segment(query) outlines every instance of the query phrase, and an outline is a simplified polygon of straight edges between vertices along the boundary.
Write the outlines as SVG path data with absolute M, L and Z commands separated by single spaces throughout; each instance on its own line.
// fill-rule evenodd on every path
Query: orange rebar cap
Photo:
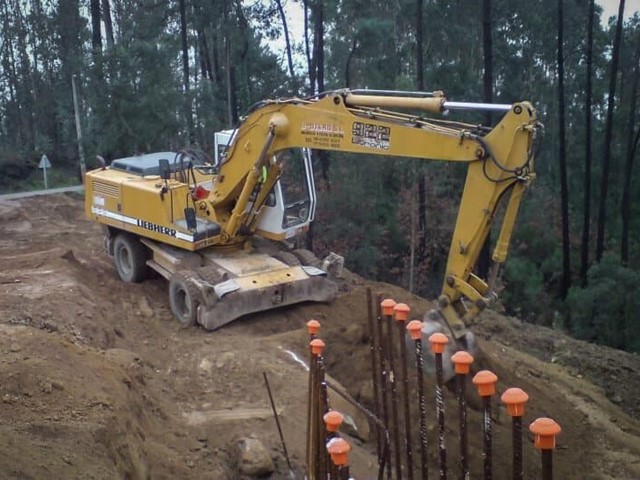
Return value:
M 443 353 L 445 346 L 449 341 L 448 337 L 444 334 L 438 332 L 433 334 L 429 337 L 429 341 L 431 345 L 431 349 L 434 354 Z
M 501 399 L 504 404 L 506 404 L 508 413 L 511 417 L 519 417 L 523 416 L 524 412 L 525 403 L 529 400 L 529 396 L 526 392 L 519 388 L 509 388 L 502 394 Z
M 392 299 L 387 298 L 382 301 L 380 305 L 381 305 L 383 315 L 388 316 L 392 316 L 393 314 L 393 310 L 396 304 L 396 302 Z
M 314 335 L 319 333 L 320 327 L 321 326 L 320 322 L 314 319 L 312 319 L 307 322 L 307 330 L 310 335 Z
M 345 440 L 340 437 L 337 437 L 332 439 L 327 443 L 326 447 L 331 456 L 331 459 L 334 464 L 339 467 L 344 466 L 348 464 L 348 453 L 351 449 L 350 444 Z
M 333 410 L 326 413 L 323 417 L 326 427 L 327 432 L 336 432 L 339 428 L 343 422 L 344 418 L 342 414 L 335 410 Z
M 422 329 L 423 325 L 421 321 L 419 320 L 412 320 L 407 324 L 406 328 L 409 332 L 410 335 L 413 340 L 420 340 L 422 336 Z
M 555 448 L 555 438 L 561 431 L 560 425 L 550 418 L 543 417 L 537 419 L 529 425 L 529 429 L 535 436 L 535 440 L 534 444 L 536 448 L 543 450 L 550 450 Z
M 496 385 L 498 378 L 494 373 L 488 370 L 482 370 L 477 373 L 473 378 L 473 383 L 477 386 L 479 395 L 482 397 L 487 397 L 495 394 L 496 389 Z
M 409 313 L 411 309 L 410 308 L 407 304 L 401 303 L 397 303 L 394 308 L 395 320 L 399 322 L 403 322 L 407 320 L 408 316 Z
M 460 374 L 465 375 L 469 373 L 470 369 L 470 365 L 473 363 L 474 359 L 472 355 L 465 351 L 461 350 L 452 355 L 451 359 L 454 364 L 456 374 Z
M 310 342 L 311 351 L 313 355 L 321 355 L 325 346 L 325 343 L 320 339 L 315 339 Z

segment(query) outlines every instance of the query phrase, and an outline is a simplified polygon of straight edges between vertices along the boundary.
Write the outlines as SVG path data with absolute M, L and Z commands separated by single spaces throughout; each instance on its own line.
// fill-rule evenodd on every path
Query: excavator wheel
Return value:
M 117 235 L 114 242 L 114 260 L 117 272 L 123 281 L 129 283 L 138 283 L 146 279 L 148 275 L 148 268 L 146 264 L 148 257 L 148 253 L 145 246 L 140 242 L 138 238 L 130 234 L 122 232 Z
M 291 252 L 281 251 L 274 255 L 274 258 L 282 262 L 288 266 L 298 266 L 302 263 L 299 258 Z
M 169 297 L 171 309 L 178 322 L 185 327 L 194 326 L 197 322 L 197 316 L 198 306 L 203 303 L 199 290 L 194 282 L 191 274 L 184 272 L 178 272 L 171 277 L 169 284 Z
M 321 262 L 315 254 L 309 250 L 305 249 L 297 249 L 292 252 L 295 257 L 297 257 L 302 265 L 315 267 L 320 268 Z

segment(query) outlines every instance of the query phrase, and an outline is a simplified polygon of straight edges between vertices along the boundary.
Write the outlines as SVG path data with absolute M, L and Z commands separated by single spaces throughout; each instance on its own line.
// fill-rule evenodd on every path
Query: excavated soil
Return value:
M 262 372 L 268 375 L 296 478 L 304 478 L 307 375 L 299 359 L 307 359 L 305 322 L 314 317 L 321 321 L 328 373 L 364 405 L 371 407 L 372 392 L 368 341 L 366 288 L 409 304 L 418 318 L 430 307 L 429 302 L 390 285 L 371 283 L 349 274 L 338 299 L 329 305 L 306 304 L 251 316 L 215 332 L 179 327 L 169 311 L 166 281 L 158 278 L 134 286 L 119 281 L 111 260 L 103 251 L 100 227 L 84 219 L 81 199 L 59 195 L 0 203 L 0 459 L 0 478 L 157 479 L 237 479 L 237 445 L 240 438 L 255 437 L 265 445 L 275 464 L 274 479 L 290 477 L 268 401 Z M 498 395 L 511 385 L 524 389 L 531 397 L 524 416 L 526 478 L 540 478 L 540 458 L 527 427 L 536 417 L 551 416 L 563 427 L 554 456 L 555 479 L 640 479 L 640 357 L 574 340 L 560 333 L 487 312 L 475 327 L 483 354 L 475 368 L 490 368 L 499 376 Z M 511 422 L 496 396 L 493 405 L 494 479 L 510 478 Z M 376 478 L 375 442 L 349 437 L 352 444 L 351 474 L 358 479 Z M 469 439 L 474 479 L 482 477 L 482 444 L 480 403 L 470 388 Z M 450 476 L 457 476 L 457 400 L 452 392 L 445 391 Z M 427 379 L 431 476 L 437 469 L 433 383 Z M 413 460 L 417 463 L 418 438 L 416 433 Z M 413 424 L 419 425 L 414 400 Z

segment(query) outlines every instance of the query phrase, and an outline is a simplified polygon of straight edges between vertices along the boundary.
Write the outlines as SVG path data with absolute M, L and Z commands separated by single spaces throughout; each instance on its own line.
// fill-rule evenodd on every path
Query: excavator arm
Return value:
M 282 166 L 274 160 L 276 153 L 288 148 L 302 148 L 467 163 L 468 169 L 452 240 L 441 294 L 438 300 L 438 309 L 456 340 L 465 336 L 466 327 L 491 300 L 498 267 L 505 260 L 522 195 L 535 176 L 533 169 L 535 147 L 540 128 L 534 108 L 527 101 L 508 105 L 450 103 L 440 94 L 430 97 L 361 94 L 342 89 L 319 98 L 265 101 L 254 108 L 239 127 L 208 198 L 211 205 L 211 220 L 222 224 L 222 240 L 233 243 L 253 232 L 257 215 L 268 193 L 282 172 Z M 494 128 L 451 121 L 445 117 L 427 118 L 424 113 L 439 114 L 455 108 L 470 110 L 499 110 L 505 115 Z M 499 236 L 493 254 L 494 265 L 489 279 L 481 279 L 473 272 L 483 245 L 492 227 L 501 203 L 506 203 Z

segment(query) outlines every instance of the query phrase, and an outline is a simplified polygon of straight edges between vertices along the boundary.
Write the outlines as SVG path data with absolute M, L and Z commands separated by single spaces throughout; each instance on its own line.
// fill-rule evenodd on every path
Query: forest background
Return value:
M 111 159 L 146 151 L 173 149 L 195 144 L 211 153 L 213 132 L 234 126 L 253 103 L 266 98 L 304 96 L 342 87 L 445 92 L 449 100 L 508 103 L 527 99 L 535 105 L 547 131 L 536 161 L 537 180 L 524 200 L 510 254 L 501 278 L 503 309 L 528 321 L 561 328 L 581 338 L 640 353 L 640 173 L 637 160 L 640 131 L 637 96 L 640 79 L 640 13 L 625 11 L 625 0 L 619 0 L 617 15 L 606 20 L 594 0 L 394 0 L 289 0 L 289 6 L 279 0 L 1 0 L 0 5 L 0 192 L 42 187 L 42 173 L 36 166 L 44 153 L 54 165 L 50 185 L 79 184 L 79 158 L 86 157 L 90 169 L 97 154 Z M 377 157 L 345 161 L 337 154 L 315 156 L 320 211 L 306 243 L 320 255 L 330 250 L 344 254 L 349 268 L 367 277 L 399 284 L 424 297 L 434 297 L 439 291 L 465 170 L 452 164 Z M 303 27 L 301 36 L 290 34 L 285 8 L 296 7 Z M 82 137 L 79 143 L 74 112 L 74 83 Z M 285 55 L 280 56 L 267 46 L 283 38 Z M 497 115 L 475 120 L 496 123 Z

